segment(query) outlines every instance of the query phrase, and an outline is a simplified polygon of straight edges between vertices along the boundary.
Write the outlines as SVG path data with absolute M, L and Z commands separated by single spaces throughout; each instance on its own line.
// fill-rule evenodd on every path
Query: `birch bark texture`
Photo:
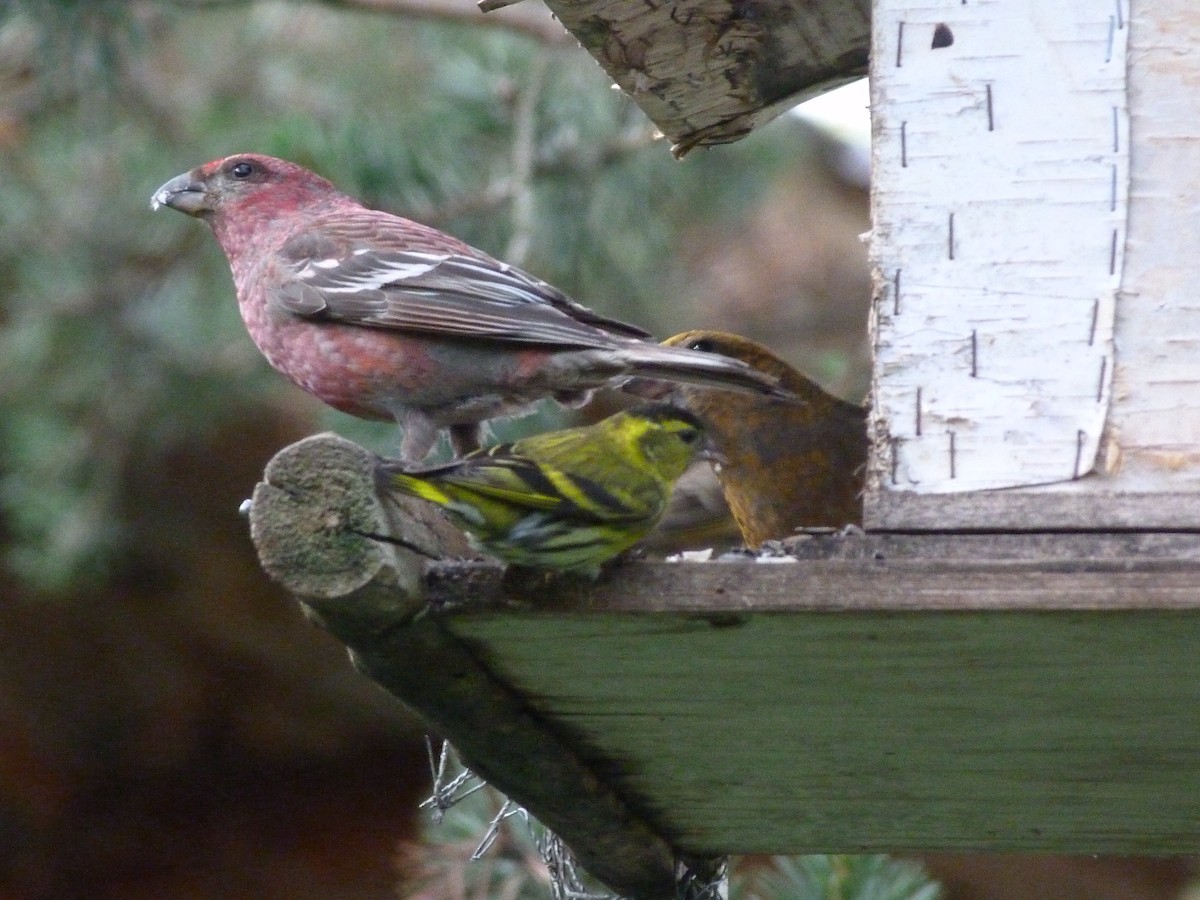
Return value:
M 1125 254 L 1130 159 L 1126 72 L 1127 3 L 1006 1 L 961 3 L 876 0 L 872 73 L 874 156 L 872 263 L 876 280 L 873 485 L 876 490 L 927 493 L 961 492 L 1071 481 L 1094 470 L 1111 397 L 1115 310 Z
M 1132 139 L 1132 183 L 1124 276 L 1116 311 L 1116 361 L 1108 454 L 1119 486 L 1125 491 L 1180 495 L 1181 501 L 1173 505 L 1181 525 L 1200 526 L 1200 326 L 1200 6 L 1192 0 L 1139 0 L 1132 9 L 1129 86 Z
M 549 9 L 671 142 L 673 155 L 681 158 L 694 148 L 735 142 L 800 102 L 867 74 L 871 10 L 870 0 L 638 0 L 546 0 Z M 481 0 L 480 6 L 490 10 L 513 0 Z

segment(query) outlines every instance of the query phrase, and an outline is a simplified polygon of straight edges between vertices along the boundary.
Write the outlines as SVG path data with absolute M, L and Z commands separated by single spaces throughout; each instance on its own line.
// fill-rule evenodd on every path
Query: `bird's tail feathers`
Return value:
M 451 500 L 445 493 L 421 476 L 437 470 L 433 468 L 422 470 L 418 467 L 407 465 L 401 460 L 379 458 L 376 463 L 374 472 L 377 492 L 383 495 L 392 492 L 408 494 L 438 504 L 446 505 Z
M 737 359 L 717 354 L 699 352 L 680 347 L 657 345 L 646 345 L 624 351 L 626 366 L 637 379 L 691 384 L 706 387 L 732 390 L 798 402 L 799 398 L 781 385 L 776 377 L 760 371 Z

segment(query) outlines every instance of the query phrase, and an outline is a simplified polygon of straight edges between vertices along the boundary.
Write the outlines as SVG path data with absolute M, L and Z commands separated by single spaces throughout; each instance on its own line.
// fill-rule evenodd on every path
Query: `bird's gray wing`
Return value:
M 290 313 L 305 318 L 330 320 L 363 326 L 455 337 L 484 339 L 517 343 L 591 348 L 616 347 L 629 338 L 649 338 L 641 329 L 600 315 L 574 302 L 557 288 L 519 269 L 484 256 L 384 249 L 357 249 L 329 255 L 311 254 L 312 242 L 293 241 L 281 248 L 279 277 L 269 290 L 271 302 Z

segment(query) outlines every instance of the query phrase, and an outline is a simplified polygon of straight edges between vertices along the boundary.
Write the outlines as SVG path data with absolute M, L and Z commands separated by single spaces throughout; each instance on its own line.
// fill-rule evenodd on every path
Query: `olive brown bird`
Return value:
M 440 506 L 481 550 L 515 565 L 597 575 L 601 564 L 633 545 L 653 528 L 666 508 L 675 482 L 693 459 L 710 455 L 702 423 L 695 415 L 667 404 L 643 404 L 590 425 L 543 433 L 473 452 L 446 465 L 417 469 L 382 458 L 375 467 L 377 491 L 384 497 L 396 492 L 421 498 Z
M 339 410 L 364 418 L 397 420 L 403 430 L 401 453 L 410 462 L 423 458 L 446 427 L 457 450 L 477 446 L 477 423 L 517 412 L 547 395 L 566 403 L 582 403 L 594 387 L 620 384 L 631 376 L 715 385 L 762 394 L 778 393 L 774 378 L 733 359 L 654 343 L 642 329 L 592 312 L 547 283 L 428 226 L 362 205 L 321 177 L 293 163 L 263 155 L 241 154 L 209 162 L 166 182 L 152 196 L 152 207 L 167 206 L 208 223 L 230 263 L 241 314 L 251 336 L 270 364 L 303 389 Z
M 672 401 L 696 414 L 703 421 L 714 448 L 725 458 L 716 468 L 729 507 L 748 547 L 758 548 L 764 540 L 785 538 L 801 527 L 861 525 L 861 500 L 868 449 L 865 409 L 831 395 L 760 344 L 740 336 L 717 331 L 693 330 L 670 337 L 664 344 L 742 361 L 774 377 L 799 400 L 783 401 L 691 386 L 676 386 L 669 395 Z

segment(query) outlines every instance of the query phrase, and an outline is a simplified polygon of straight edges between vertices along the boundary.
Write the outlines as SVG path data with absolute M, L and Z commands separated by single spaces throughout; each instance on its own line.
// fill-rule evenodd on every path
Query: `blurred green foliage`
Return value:
M 866 855 L 812 855 L 774 858 L 770 867 L 735 878 L 730 900 L 757 900 L 762 897 L 774 900 L 937 900 L 941 895 L 940 886 L 931 881 L 919 864 L 911 861 L 899 860 L 880 854 Z
M 129 537 L 122 485 L 172 446 L 196 442 L 246 410 L 277 401 L 317 415 L 262 362 L 240 325 L 223 256 L 202 225 L 169 212 L 151 215 L 147 199 L 160 182 L 203 161 L 244 149 L 272 153 L 312 167 L 366 202 L 431 223 L 551 280 L 586 304 L 665 334 L 696 324 L 673 296 L 672 248 L 688 223 L 736 219 L 804 149 L 800 126 L 782 122 L 736 146 L 674 162 L 640 111 L 618 94 L 592 60 L 572 45 L 550 47 L 506 30 L 407 19 L 302 3 L 8 0 L 0 19 L 0 507 L 7 564 L 26 581 L 52 593 L 97 582 L 121 564 Z M 330 411 L 320 423 L 380 448 L 394 447 L 395 429 L 353 422 Z

